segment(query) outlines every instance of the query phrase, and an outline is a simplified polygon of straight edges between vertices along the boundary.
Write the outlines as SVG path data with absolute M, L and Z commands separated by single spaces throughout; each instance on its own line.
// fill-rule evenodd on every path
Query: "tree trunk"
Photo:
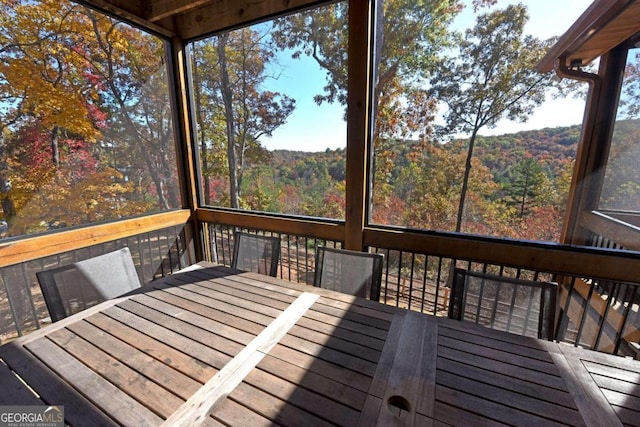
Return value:
M 10 194 L 11 187 L 11 183 L 9 178 L 9 174 L 7 160 L 7 151 L 6 146 L 2 137 L 2 133 L 0 131 L 0 196 L 4 219 L 10 227 L 13 219 L 17 215 L 13 201 Z
M 205 127 L 203 122 L 203 116 L 200 93 L 201 81 L 197 61 L 197 55 L 194 55 L 193 68 L 193 83 L 195 102 L 197 121 L 200 121 L 200 146 L 201 153 L 200 157 L 201 165 L 201 173 L 203 181 L 204 202 L 205 206 L 210 204 L 210 179 L 207 171 L 208 167 L 206 139 Z
M 221 93 L 225 110 L 226 130 L 228 146 L 227 153 L 229 170 L 230 192 L 230 200 L 232 208 L 238 208 L 239 190 L 238 182 L 236 150 L 235 149 L 235 125 L 233 113 L 232 95 L 229 80 L 226 58 L 226 48 L 228 35 L 219 35 L 217 48 L 220 70 Z
M 464 175 L 460 197 L 458 211 L 457 213 L 456 232 L 460 232 L 461 229 L 464 207 L 467 190 L 471 167 L 471 163 L 475 141 L 477 134 L 478 129 L 474 129 L 470 138 L 469 146 L 465 164 L 465 168 Z
M 59 144 L 59 126 L 54 126 L 51 133 L 51 140 L 52 162 L 57 169 L 60 165 Z

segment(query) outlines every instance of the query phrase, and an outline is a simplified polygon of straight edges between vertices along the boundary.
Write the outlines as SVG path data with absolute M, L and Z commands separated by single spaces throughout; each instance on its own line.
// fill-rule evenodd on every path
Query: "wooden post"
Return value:
M 194 143 L 191 128 L 191 115 L 189 106 L 187 66 L 184 41 L 178 37 L 172 37 L 170 80 L 174 83 L 176 112 L 173 118 L 176 122 L 177 136 L 178 143 L 176 148 L 177 152 L 179 176 L 181 177 L 181 190 L 183 207 L 190 209 L 191 213 L 190 223 L 193 231 L 196 261 L 203 260 L 208 247 L 202 235 L 202 227 L 197 219 L 198 197 L 195 158 L 193 151 Z
M 560 243 L 565 243 L 583 245 L 588 243 L 589 231 L 580 225 L 580 217 L 583 212 L 590 212 L 597 209 L 603 182 L 616 115 L 611 113 L 616 111 L 619 98 L 626 55 L 626 49 L 618 48 L 603 56 L 600 64 L 599 77 L 590 88 L 583 123 L 583 127 L 577 151 L 571 188 L 568 201 L 564 227 Z
M 372 23 L 371 14 L 371 0 L 351 0 L 349 4 L 349 14 L 348 18 L 349 32 L 348 65 L 347 126 L 346 196 L 345 229 L 345 245 L 347 249 L 356 250 L 363 250 L 363 232 L 366 221 L 367 207 L 367 188 L 369 165 L 369 151 L 371 136 L 370 128 L 371 124 L 371 92 L 370 88 L 372 44 L 371 27 Z

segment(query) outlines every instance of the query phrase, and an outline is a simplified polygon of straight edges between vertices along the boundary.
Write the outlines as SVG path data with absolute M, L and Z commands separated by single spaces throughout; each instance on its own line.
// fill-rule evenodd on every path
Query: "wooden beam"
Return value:
M 147 30 L 151 31 L 169 38 L 174 37 L 173 25 L 165 26 L 156 25 L 145 17 L 149 15 L 147 11 L 148 3 L 144 1 L 136 0 L 75 0 L 80 3 L 101 11 Z
M 223 0 L 157 0 L 150 2 L 149 9 L 145 17 L 148 21 L 153 22 L 178 14 L 188 12 L 210 3 L 218 3 Z
M 168 17 L 155 21 L 156 24 L 166 28 L 174 29 L 182 39 L 187 40 L 202 37 L 217 32 L 269 19 L 279 15 L 320 5 L 329 2 L 316 0 L 219 0 L 188 12 Z
M 195 253 L 196 260 L 200 261 L 204 259 L 207 248 L 202 246 L 201 227 L 197 220 L 196 211 L 198 207 L 198 192 L 196 170 L 196 159 L 194 151 L 195 142 L 192 132 L 192 113 L 190 106 L 188 82 L 188 60 L 184 43 L 181 39 L 175 36 L 172 40 L 171 59 L 172 78 L 169 80 L 174 83 L 176 112 L 175 117 L 178 134 L 176 148 L 178 156 L 178 168 L 182 192 L 183 207 L 191 210 L 191 221 L 193 236 L 196 236 Z
M 173 226 L 185 225 L 189 220 L 191 215 L 190 210 L 178 210 L 104 224 L 64 231 L 8 242 L 0 244 L 0 268 L 15 264 L 103 243 Z
M 538 71 L 547 72 L 553 70 L 556 59 L 564 57 L 566 67 L 570 66 L 572 61 L 580 59 L 585 65 L 614 47 L 638 31 L 640 24 L 638 14 L 640 10 L 640 3 L 635 0 L 595 0 L 589 7 L 559 39 L 550 49 L 537 66 Z
M 245 228 L 262 230 L 293 235 L 297 235 L 317 238 L 338 241 L 342 242 L 344 238 L 344 225 L 339 223 L 334 223 L 319 221 L 315 221 L 312 219 L 293 219 L 242 212 L 225 211 L 212 209 L 204 209 L 202 208 L 197 210 L 197 217 L 198 221 L 223 224 Z
M 609 251 L 596 248 L 578 247 L 550 243 L 522 242 L 513 240 L 435 232 L 423 233 L 401 230 L 365 228 L 365 245 L 369 246 L 420 253 L 448 258 L 493 264 L 582 277 L 604 278 L 613 281 L 637 282 L 640 269 L 640 254 L 620 251 Z
M 590 235 L 587 229 L 580 226 L 579 217 L 582 212 L 590 212 L 598 208 L 613 132 L 615 116 L 610 113 L 616 110 L 618 105 L 626 59 L 626 49 L 617 48 L 603 56 L 600 62 L 599 77 L 591 87 L 588 95 L 580 142 L 577 150 L 569 199 L 566 210 L 567 214 L 561 242 L 580 246 L 587 244 Z
M 348 67 L 347 113 L 346 205 L 345 220 L 345 245 L 347 249 L 356 250 L 363 250 L 363 231 L 366 223 L 367 203 L 368 164 L 370 144 L 370 127 L 371 123 L 370 104 L 371 100 L 370 91 L 370 69 L 372 49 L 371 36 L 371 13 L 372 9 L 370 0 L 352 0 L 349 4 L 349 15 L 348 20 L 349 32 Z

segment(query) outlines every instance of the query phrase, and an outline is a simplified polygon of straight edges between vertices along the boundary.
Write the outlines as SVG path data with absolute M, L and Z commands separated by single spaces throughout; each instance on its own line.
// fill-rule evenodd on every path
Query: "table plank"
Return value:
M 67 352 L 46 338 L 42 338 L 27 344 L 27 348 L 50 369 L 60 376 L 65 382 L 72 384 L 76 390 L 107 414 L 114 418 L 116 422 L 125 425 L 158 425 L 163 419 L 130 396 L 126 394 Z M 87 413 L 73 411 L 73 415 L 81 419 L 88 416 L 106 419 L 105 415 L 101 416 L 97 410 Z M 67 401 L 61 402 L 65 407 L 65 416 L 69 418 Z M 44 396 L 45 390 L 39 387 L 35 391 Z M 47 399 L 57 400 L 58 396 L 48 394 Z M 59 379 L 53 382 L 60 383 Z M 21 375 L 26 372 L 21 371 Z
M 193 363 L 201 365 L 203 369 L 215 368 L 215 372 L 220 369 L 236 354 L 241 350 L 242 346 L 235 342 L 217 337 L 213 340 L 211 332 L 192 327 L 176 319 L 149 310 L 144 318 L 142 311 L 134 314 L 119 307 L 110 307 L 101 314 L 123 323 L 139 332 L 147 335 L 152 339 L 185 353 L 192 358 Z M 195 378 L 204 382 L 214 375 L 207 372 Z M 210 345 L 212 341 L 221 344 L 216 347 Z M 197 374 L 196 370 L 189 371 Z
M 236 387 L 227 400 L 238 402 L 243 406 L 267 418 L 277 425 L 304 426 L 334 426 L 336 425 L 323 418 L 321 414 L 317 415 L 304 410 L 294 405 L 288 403 L 288 399 L 281 399 L 266 392 L 258 388 L 243 382 Z M 214 418 L 218 414 L 214 414 Z
M 71 415 L 78 425 L 93 425 L 108 426 L 117 424 L 115 420 L 108 416 L 95 406 L 80 393 L 83 388 L 83 384 L 75 384 L 76 388 L 71 387 L 66 381 L 61 381 L 56 372 L 50 369 L 33 355 L 12 343 L 1 346 L 3 358 L 16 370 L 20 372 L 20 376 L 38 393 L 44 404 L 64 406 L 67 421 Z M 32 404 L 33 400 L 17 400 L 19 395 L 13 395 L 13 399 L 6 403 L 11 404 Z M 92 393 L 89 397 L 98 398 L 102 397 Z M 64 364 L 64 359 L 60 359 L 60 364 Z M 7 392 L 9 387 L 3 387 Z M 90 393 L 95 391 L 90 389 Z M 79 371 L 76 375 L 80 375 Z
M 145 377 L 116 359 L 110 356 L 91 343 L 84 340 L 67 329 L 60 329 L 46 336 L 70 355 L 104 378 L 119 389 L 121 393 L 132 397 L 153 412 L 163 418 L 170 416 L 183 402 L 179 397 Z
M 81 321 L 67 327 L 69 331 L 80 337 L 124 365 L 132 369 L 146 378 L 181 398 L 186 400 L 201 387 L 201 383 L 174 369 L 163 362 L 118 339 L 110 334 L 85 321 Z
M 301 349 L 295 349 L 279 344 L 273 348 L 269 354 L 272 357 L 325 377 L 339 383 L 348 385 L 358 390 L 366 392 L 371 384 L 371 376 L 351 369 L 346 369 L 339 364 L 320 358 L 316 358 L 317 354 Z
M 436 399 L 437 403 L 441 402 L 446 404 L 446 406 L 436 404 L 436 409 L 434 414 L 434 418 L 457 425 L 464 425 L 461 420 L 457 421 L 448 414 L 443 412 L 444 407 L 465 409 L 487 420 L 482 423 L 477 424 L 491 425 L 494 423 L 500 423 L 513 426 L 566 426 L 567 424 L 514 408 L 508 405 L 509 402 L 500 403 L 487 399 L 486 396 L 477 396 L 469 393 L 465 390 L 459 390 L 447 387 L 443 385 L 436 384 Z M 459 410 L 454 412 L 462 413 Z M 517 396 L 512 396 L 513 400 Z M 475 419 L 474 423 L 479 422 Z
M 586 424 L 593 427 L 605 425 L 614 427 L 622 425 L 618 417 L 592 378 L 590 374 L 580 359 L 575 348 L 564 345 L 560 345 L 564 358 L 554 355 L 554 360 L 559 368 L 562 376 Z
M 436 359 L 437 325 L 430 324 L 427 317 L 411 312 L 404 312 L 393 319 L 390 332 L 391 339 L 387 341 L 379 362 L 368 395 L 378 399 L 369 399 L 363 411 L 360 423 L 376 418 L 381 425 L 405 424 L 410 425 L 416 424 L 418 415 L 430 418 L 433 414 L 433 405 Z
M 287 332 L 311 305 L 317 300 L 318 296 L 308 293 L 304 293 L 297 299 L 256 337 L 247 346 L 210 380 L 198 390 L 176 411 L 169 417 L 163 425 L 170 426 L 190 426 L 197 425 L 204 421 L 220 402 L 227 397 L 240 382 L 253 371 L 253 369 L 271 349 Z
M 186 344 L 184 339 L 173 348 L 169 344 L 171 340 L 145 334 L 127 324 L 122 323 L 100 312 L 84 320 L 106 332 L 119 340 L 176 370 L 201 383 L 208 381 L 218 370 L 189 355 L 185 348 L 186 345 L 192 347 L 194 343 L 190 341 Z M 230 358 L 226 357 L 220 366 L 224 365 Z M 157 324 L 155 329 L 166 331 Z M 146 333 L 153 334 L 151 330 L 144 328 Z M 211 350 L 207 346 L 205 351 Z
M 544 386 L 561 390 L 565 387 L 564 381 L 558 376 L 538 370 L 522 370 L 519 365 L 491 358 L 487 358 L 482 355 L 466 352 L 452 347 L 439 346 L 438 351 L 439 358 L 445 358 L 492 372 L 500 372 L 518 379 L 535 384 L 545 385 Z M 494 353 L 494 357 L 498 357 L 501 355 Z

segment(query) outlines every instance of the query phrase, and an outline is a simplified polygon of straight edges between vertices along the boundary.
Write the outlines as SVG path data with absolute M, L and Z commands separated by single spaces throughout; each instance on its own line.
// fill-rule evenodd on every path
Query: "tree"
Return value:
M 180 198 L 177 184 L 174 134 L 167 83 L 163 41 L 78 4 L 65 1 L 40 0 L 26 2 L 0 1 L 0 92 L 4 109 L 0 109 L 0 188 L 5 219 L 21 226 L 10 233 L 37 231 L 58 224 L 73 225 L 143 213 L 155 208 L 165 209 L 179 206 Z
M 467 194 L 475 141 L 479 130 L 485 127 L 493 128 L 502 117 L 512 120 L 525 121 L 534 108 L 542 103 L 549 88 L 555 86 L 551 75 L 539 74 L 534 67 L 551 43 L 523 35 L 523 28 L 528 19 L 525 5 L 509 5 L 506 9 L 479 15 L 475 26 L 465 31 L 464 37 L 460 37 L 457 55 L 444 60 L 432 80 L 432 95 L 446 106 L 444 116 L 446 124 L 442 130 L 448 134 L 461 132 L 470 134 L 455 229 L 461 232 L 465 202 Z
M 455 206 L 460 189 L 461 179 L 464 173 L 463 164 L 464 152 L 452 143 L 444 145 L 431 142 L 416 145 L 407 155 L 410 160 L 409 165 L 402 169 L 398 181 L 404 183 L 405 189 L 397 194 L 410 208 L 405 213 L 404 225 L 420 228 L 443 230 L 449 230 L 455 224 Z M 469 181 L 476 197 L 471 204 L 474 215 L 469 215 L 468 228 L 474 231 L 479 232 L 493 215 L 487 213 L 492 212 L 489 201 L 498 188 L 493 181 L 491 173 L 478 159 L 474 159 L 474 168 Z M 488 234 L 485 229 L 481 234 Z
M 180 206 L 180 195 L 177 183 L 174 132 L 166 69 L 164 43 L 161 39 L 141 32 L 123 23 L 86 8 L 83 12 L 88 28 L 87 33 L 77 35 L 81 42 L 74 50 L 85 62 L 86 77 L 101 88 L 97 102 L 102 110 L 108 112 L 108 125 L 104 135 L 119 149 L 112 152 L 122 157 L 113 160 L 130 175 L 129 179 L 145 183 L 137 189 L 151 192 L 161 210 Z M 147 197 L 147 194 L 141 193 L 138 197 Z
M 266 36 L 255 29 L 247 27 L 239 30 L 219 35 L 195 44 L 193 54 L 194 69 L 199 70 L 195 77 L 196 95 L 200 101 L 198 108 L 201 146 L 205 148 L 205 156 L 211 148 L 225 146 L 226 160 L 230 193 L 230 207 L 241 208 L 243 173 L 249 161 L 260 162 L 269 156 L 259 143 L 259 138 L 264 135 L 270 136 L 272 132 L 284 123 L 295 107 L 295 100 L 276 92 L 264 90 L 262 86 L 266 79 L 270 77 L 266 72 L 266 65 L 274 59 L 274 52 L 265 41 Z M 212 120 L 202 120 L 209 116 Z
M 95 93 L 79 76 L 80 70 L 78 60 L 65 42 L 75 29 L 71 11 L 68 6 L 56 1 L 43 1 L 37 4 L 0 1 L 0 101 L 4 107 L 0 109 L 0 190 L 4 217 L 11 227 L 17 212 L 12 193 L 17 190 L 10 180 L 11 173 L 7 136 L 24 122 L 38 121 L 40 125 L 50 128 L 51 161 L 57 164 L 59 150 L 58 143 L 66 131 L 94 141 L 98 133 L 93 120 L 95 111 L 87 100 Z
M 389 148 L 388 140 L 400 141 L 417 136 L 424 138 L 430 135 L 437 104 L 425 88 L 425 83 L 431 76 L 439 56 L 450 44 L 448 26 L 462 8 L 462 1 L 455 0 L 378 0 L 375 6 L 376 13 L 375 39 L 373 104 L 375 109 L 375 122 L 373 139 L 374 161 L 374 185 L 373 200 L 374 210 L 385 210 L 392 197 L 391 188 L 388 184 L 392 179 L 390 175 L 398 158 L 395 150 Z M 323 93 L 315 96 L 315 102 L 339 102 L 346 106 L 348 28 L 347 24 L 348 2 L 345 1 L 278 19 L 275 23 L 274 39 L 279 47 L 291 51 L 293 59 L 305 55 L 314 58 L 320 67 L 326 71 L 327 82 Z M 495 0 L 473 0 L 474 10 L 492 4 Z
M 519 163 L 508 173 L 509 183 L 507 198 L 507 204 L 516 207 L 517 215 L 521 218 L 525 216 L 536 203 L 536 200 L 546 177 L 539 163 L 529 155 Z

